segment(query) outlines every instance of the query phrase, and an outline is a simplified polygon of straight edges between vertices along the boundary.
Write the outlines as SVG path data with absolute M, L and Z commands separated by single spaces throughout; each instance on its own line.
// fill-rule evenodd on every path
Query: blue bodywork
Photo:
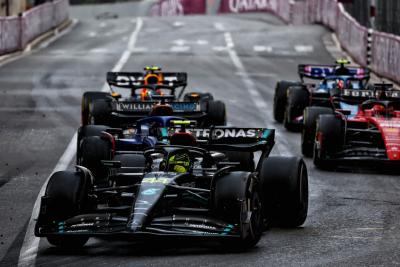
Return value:
M 316 90 L 317 94 L 319 92 L 327 93 L 332 89 L 336 88 L 337 84 L 338 81 L 342 81 L 344 85 L 345 88 L 354 89 L 363 89 L 364 87 L 363 81 L 358 79 L 354 78 L 354 76 L 330 76 L 328 77 L 327 77 L 322 81 L 320 83 L 315 90 Z
M 148 117 L 137 121 L 136 125 L 134 129 L 124 131 L 124 137 L 116 140 L 116 151 L 123 151 L 140 150 L 153 147 L 159 142 L 157 136 L 157 131 L 159 128 L 170 127 L 171 125 L 171 121 L 178 120 L 186 120 L 182 117 L 170 116 L 154 116 L 152 117 Z

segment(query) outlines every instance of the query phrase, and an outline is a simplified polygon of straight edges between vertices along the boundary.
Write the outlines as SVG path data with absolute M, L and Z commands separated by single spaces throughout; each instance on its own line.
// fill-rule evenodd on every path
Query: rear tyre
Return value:
M 254 157 L 254 153 L 250 152 L 238 152 L 226 151 L 228 152 L 224 152 L 227 158 L 230 162 L 238 162 L 241 164 L 238 166 L 238 170 L 250 172 L 253 172 L 255 168 Z
M 106 181 L 108 174 L 108 169 L 102 164 L 102 160 L 111 160 L 111 145 L 109 141 L 103 139 L 98 136 L 91 136 L 83 139 L 81 143 L 80 155 L 81 159 L 81 165 L 89 169 L 93 174 L 95 178 L 95 183 L 98 184 Z
M 215 213 L 226 221 L 230 221 L 240 226 L 241 238 L 233 240 L 230 240 L 224 244 L 226 249 L 243 250 L 248 249 L 253 247 L 257 244 L 261 237 L 263 229 L 262 205 L 259 185 L 257 181 L 250 173 L 244 172 L 234 172 L 219 178 L 216 182 L 213 194 L 214 209 Z M 248 215 L 250 216 L 249 222 L 246 220 Z
M 288 88 L 287 99 L 287 103 L 284 116 L 284 126 L 287 130 L 292 131 L 300 131 L 303 126 L 299 123 L 294 123 L 295 119 L 303 115 L 304 110 L 309 104 L 309 92 L 300 86 L 293 86 Z
M 301 158 L 293 157 L 286 158 L 282 157 L 269 157 L 264 159 L 260 170 L 260 181 L 262 190 L 264 218 L 274 225 L 282 227 L 297 227 L 302 225 L 305 221 L 307 217 L 308 207 L 308 177 L 306 165 Z
M 45 195 L 49 200 L 46 206 L 46 213 L 45 218 L 39 218 L 39 220 L 44 219 L 48 222 L 60 222 L 80 214 L 90 209 L 89 201 L 88 197 L 90 188 L 93 186 L 91 182 L 90 174 L 81 172 L 76 172 L 60 171 L 62 172 L 57 172 L 52 175 L 47 186 Z M 49 243 L 55 246 L 72 248 L 81 247 L 85 245 L 89 238 L 88 237 L 70 236 L 54 236 L 50 237 L 46 237 Z
M 225 126 L 226 124 L 226 108 L 224 103 L 220 101 L 209 101 L 208 104 L 208 125 L 219 126 Z
M 319 115 L 326 114 L 333 114 L 333 113 L 332 109 L 324 107 L 307 107 L 304 111 L 303 119 L 302 142 L 302 152 L 304 156 L 308 157 L 312 157 L 313 155 L 314 144 L 316 131 L 316 122 Z
M 81 160 L 82 151 L 81 144 L 83 139 L 87 137 L 96 136 L 100 137 L 102 136 L 102 132 L 106 132 L 106 130 L 110 127 L 99 125 L 85 125 L 87 126 L 80 127 L 78 131 L 77 146 L 77 154 L 76 158 L 77 162 L 77 165 L 81 165 L 82 159 Z
M 107 99 L 111 97 L 112 96 L 108 93 L 102 92 L 85 92 L 83 95 L 81 105 L 81 120 L 82 126 L 84 126 L 90 124 L 90 118 L 89 120 L 90 110 L 90 105 L 94 100 L 101 99 Z
M 327 170 L 332 170 L 336 168 L 335 164 L 330 160 L 334 158 L 335 154 L 341 150 L 344 144 L 344 139 L 343 135 L 344 131 L 342 124 L 342 120 L 334 115 L 320 115 L 317 120 L 316 127 L 316 141 L 314 145 L 314 151 L 313 160 L 314 164 L 317 168 Z
M 93 100 L 90 106 L 90 110 L 89 119 L 92 124 L 99 125 L 109 125 L 110 121 L 109 117 L 111 113 L 112 109 L 111 107 L 111 103 L 109 99 L 95 99 L 97 100 Z
M 284 119 L 285 108 L 287 103 L 287 89 L 291 86 L 297 86 L 302 84 L 297 82 L 296 82 L 281 81 L 277 83 L 275 90 L 274 99 L 273 110 L 274 118 L 277 122 L 282 123 Z

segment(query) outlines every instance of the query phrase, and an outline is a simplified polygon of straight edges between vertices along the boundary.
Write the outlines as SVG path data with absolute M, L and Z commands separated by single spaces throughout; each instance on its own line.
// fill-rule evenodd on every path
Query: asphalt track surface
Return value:
M 26 231 L 38 192 L 63 153 L 79 125 L 81 94 L 87 90 L 101 90 L 105 80 L 105 73 L 114 67 L 126 49 L 129 38 L 139 22 L 129 17 L 101 21 L 89 18 L 83 20 L 69 33 L 59 39 L 48 47 L 0 68 L 0 267 L 17 265 L 25 235 L 34 235 Z M 72 266 L 287 266 L 399 265 L 400 178 L 395 175 L 383 175 L 369 171 L 324 172 L 315 169 L 311 160 L 307 159 L 310 188 L 310 206 L 308 218 L 303 227 L 296 229 L 284 229 L 274 228 L 266 232 L 255 249 L 242 253 L 225 253 L 214 244 L 172 243 L 140 244 L 92 239 L 83 250 L 61 250 L 50 246 L 45 240 L 41 240 L 33 261 L 28 261 L 28 265 L 45 266 L 65 265 Z M 298 63 L 331 63 L 333 59 L 326 49 L 322 40 L 330 33 L 321 26 L 287 26 L 273 16 L 264 14 L 246 14 L 246 15 L 157 18 L 143 18 L 143 24 L 123 70 L 141 70 L 143 66 L 156 64 L 170 71 L 188 71 L 190 88 L 210 92 L 227 104 L 229 125 L 248 127 L 268 127 L 277 129 L 277 145 L 272 152 L 276 155 L 300 155 L 300 135 L 286 131 L 272 120 L 272 107 L 273 91 L 276 81 L 282 79 L 297 80 L 296 67 Z

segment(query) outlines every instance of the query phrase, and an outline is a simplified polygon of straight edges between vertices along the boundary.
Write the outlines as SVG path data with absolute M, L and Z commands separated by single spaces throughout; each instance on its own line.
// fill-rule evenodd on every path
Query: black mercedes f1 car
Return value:
M 169 238 L 184 238 L 215 239 L 230 247 L 244 249 L 256 246 L 267 223 L 296 227 L 303 224 L 307 216 L 308 204 L 308 179 L 306 166 L 301 158 L 268 157 L 274 144 L 274 130 L 231 128 L 220 127 L 209 129 L 195 129 L 190 132 L 180 129 L 169 129 L 168 134 L 171 145 L 160 145 L 141 152 L 122 152 L 112 161 L 104 161 L 103 164 L 109 168 L 108 184 L 103 186 L 94 186 L 91 171 L 78 165 L 75 172 L 63 171 L 54 173 L 51 177 L 41 201 L 40 213 L 35 228 L 35 236 L 46 237 L 51 244 L 58 246 L 83 246 L 90 237 L 131 238 L 135 240 Z M 261 151 L 261 157 L 254 171 L 244 171 L 237 162 L 225 162 L 226 156 L 218 151 L 243 151 L 252 152 Z

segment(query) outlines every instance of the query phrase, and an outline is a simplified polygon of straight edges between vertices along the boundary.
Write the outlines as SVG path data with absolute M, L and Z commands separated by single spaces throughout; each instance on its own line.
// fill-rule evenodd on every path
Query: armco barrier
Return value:
M 352 17 L 345 11 L 343 5 L 339 5 L 338 9 L 339 9 L 337 20 L 337 30 L 336 30 L 338 38 L 343 48 L 351 54 L 353 58 L 355 58 L 360 65 L 366 66 L 367 60 L 367 53 L 366 48 L 368 29 L 362 26 Z
M 400 37 L 390 34 L 379 32 L 374 32 L 373 35 L 372 63 L 371 67 L 378 74 L 396 81 L 400 83 Z
M 20 50 L 26 47 L 27 44 L 40 35 L 50 30 L 64 22 L 68 19 L 69 0 L 56 0 L 58 1 L 49 2 L 27 11 L 20 16 L 16 17 L 0 17 L 0 55 Z

